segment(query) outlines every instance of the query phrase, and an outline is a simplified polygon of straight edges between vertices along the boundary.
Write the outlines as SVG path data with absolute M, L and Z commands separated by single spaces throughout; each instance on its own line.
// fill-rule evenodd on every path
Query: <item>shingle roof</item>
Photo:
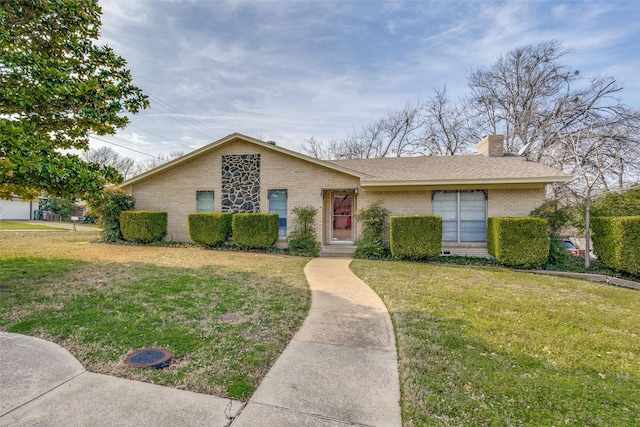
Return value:
M 448 183 L 481 182 L 492 183 L 553 182 L 570 180 L 571 176 L 558 170 L 539 163 L 528 161 L 521 157 L 489 157 L 482 155 L 461 155 L 459 156 L 442 156 L 365 159 L 337 160 L 329 162 L 336 165 L 348 168 L 371 176 L 361 178 L 362 185 L 414 185 L 419 184 L 428 185 Z

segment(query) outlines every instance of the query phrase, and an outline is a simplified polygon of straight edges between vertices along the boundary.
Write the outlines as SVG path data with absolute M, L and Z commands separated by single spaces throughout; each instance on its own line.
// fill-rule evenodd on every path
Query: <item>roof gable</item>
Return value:
M 360 178 L 367 177 L 367 174 L 353 170 L 347 167 L 311 157 L 297 152 L 238 133 L 233 133 L 223 138 L 184 155 L 171 161 L 143 173 L 123 182 L 121 186 L 127 186 L 154 176 L 168 169 L 175 167 L 195 158 L 210 152 L 223 146 L 240 140 L 264 148 L 301 160 L 349 175 Z

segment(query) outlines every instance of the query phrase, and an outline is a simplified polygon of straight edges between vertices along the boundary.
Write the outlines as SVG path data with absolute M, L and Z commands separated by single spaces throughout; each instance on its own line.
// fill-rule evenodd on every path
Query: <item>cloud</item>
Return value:
M 640 12 L 633 2 L 608 2 L 567 1 L 505 2 L 463 1 L 447 2 L 307 1 L 303 2 L 103 0 L 102 39 L 127 59 L 136 84 L 152 95 L 151 108 L 132 118 L 132 124 L 148 131 L 140 138 L 131 135 L 141 129 L 127 129 L 117 136 L 143 151 L 184 151 L 234 132 L 264 136 L 292 149 L 311 136 L 321 139 L 340 138 L 346 132 L 431 93 L 431 89 L 445 85 L 453 98 L 465 92 L 467 73 L 481 66 L 488 66 L 515 46 L 557 38 L 575 49 L 568 62 L 588 74 L 611 72 L 631 82 L 629 99 L 638 106 L 640 95 L 637 79 Z

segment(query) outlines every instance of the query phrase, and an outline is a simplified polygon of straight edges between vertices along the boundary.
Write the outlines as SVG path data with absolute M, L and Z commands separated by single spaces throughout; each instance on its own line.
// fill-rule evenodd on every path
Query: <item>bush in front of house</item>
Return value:
M 361 227 L 361 236 L 356 242 L 356 249 L 354 253 L 354 258 L 371 259 L 384 259 L 389 257 L 390 253 L 389 249 L 384 242 L 385 229 L 387 224 L 390 212 L 383 205 L 383 201 L 379 200 L 372 204 L 367 208 L 362 210 L 356 217 Z
M 487 236 L 487 251 L 505 266 L 523 268 L 533 268 L 542 266 L 548 260 L 549 252 L 548 223 L 546 219 L 538 218 L 493 217 L 488 219 Z
M 132 195 L 118 188 L 103 190 L 99 197 L 88 200 L 91 215 L 99 217 L 98 224 L 102 230 L 101 234 L 104 241 L 109 242 L 116 242 L 123 239 L 120 227 L 120 216 L 123 211 L 128 211 L 133 209 L 135 204 L 135 200 Z
M 442 219 L 440 216 L 428 215 L 414 215 L 410 216 L 392 216 L 390 219 L 390 245 L 391 253 L 394 258 L 402 259 L 415 260 L 434 258 L 440 256 L 442 243 Z
M 278 240 L 278 221 L 279 217 L 277 214 L 261 213 L 238 213 L 232 215 L 232 233 L 235 243 L 242 248 L 251 249 L 262 249 L 271 247 Z
M 319 256 L 320 244 L 316 239 L 315 218 L 317 212 L 316 208 L 309 206 L 303 207 L 295 207 L 292 211 L 295 216 L 295 228 L 287 237 L 288 246 L 286 251 L 292 255 L 314 257 Z
M 146 243 L 160 241 L 167 235 L 167 226 L 168 214 L 165 212 L 149 211 L 125 211 L 120 214 L 120 227 L 123 239 L 127 241 L 142 243 Z
M 592 219 L 591 227 L 594 250 L 600 259 L 606 266 L 615 270 L 629 273 L 640 277 L 640 216 L 631 216 L 629 217 L 596 217 Z
M 231 233 L 232 213 L 217 213 L 193 213 L 188 215 L 188 228 L 190 239 L 194 242 L 201 245 L 213 247 L 222 245 Z

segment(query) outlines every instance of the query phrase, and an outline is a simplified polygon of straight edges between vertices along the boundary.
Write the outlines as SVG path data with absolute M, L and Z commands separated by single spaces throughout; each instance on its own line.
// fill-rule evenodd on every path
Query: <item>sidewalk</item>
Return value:
M 394 334 L 389 315 L 379 296 L 349 270 L 350 259 L 316 258 L 308 263 L 304 270 L 312 291 L 312 306 L 308 317 L 302 327 L 276 362 L 237 419 L 232 423 L 232 427 L 289 426 L 401 426 L 399 382 Z
M 393 329 L 387 310 L 376 294 L 349 270 L 350 259 L 315 258 L 304 269 L 312 291 L 312 303 L 309 315 L 301 328 L 271 369 L 246 406 L 237 401 L 88 372 L 68 351 L 53 343 L 33 337 L 0 332 L 0 426 L 49 426 L 56 427 L 97 425 L 114 426 L 231 426 L 235 427 L 288 426 L 401 426 L 399 382 Z

